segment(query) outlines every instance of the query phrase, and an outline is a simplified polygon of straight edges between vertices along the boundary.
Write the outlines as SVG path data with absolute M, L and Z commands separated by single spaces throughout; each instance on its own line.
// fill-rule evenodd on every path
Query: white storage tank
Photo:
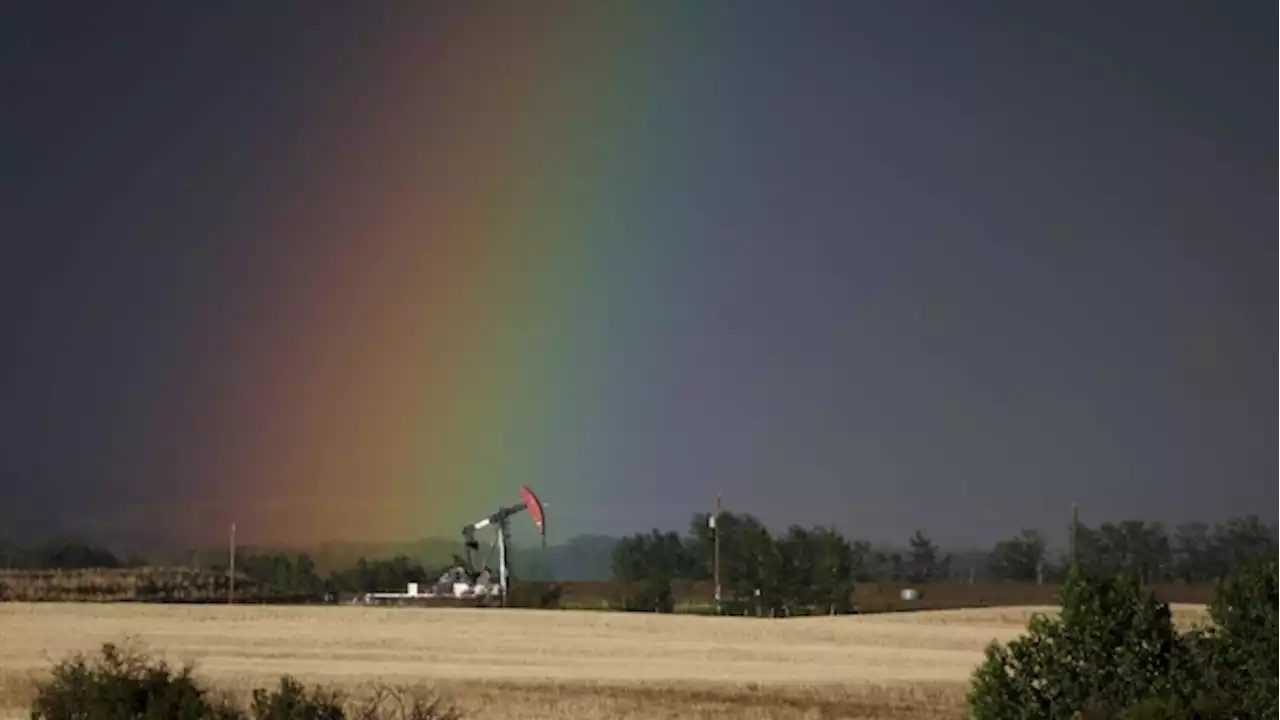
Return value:
M 919 599 L 919 591 L 913 588 L 905 588 L 900 591 L 900 596 L 903 601 L 915 601 Z
M 409 582 L 407 585 L 407 594 L 410 596 L 417 596 L 419 593 L 419 584 L 416 582 Z

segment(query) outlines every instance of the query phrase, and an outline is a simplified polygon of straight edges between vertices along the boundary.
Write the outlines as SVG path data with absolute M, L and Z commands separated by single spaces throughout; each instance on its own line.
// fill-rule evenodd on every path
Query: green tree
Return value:
M 998 579 L 1017 582 L 1032 582 L 1037 580 L 1045 561 L 1046 543 L 1044 539 L 1035 529 L 1023 529 L 1019 536 L 998 542 L 991 553 L 989 564 L 992 572 Z
M 797 614 L 800 608 L 808 608 L 814 604 L 814 591 L 813 582 L 817 560 L 814 545 L 808 531 L 801 527 L 792 525 L 786 534 L 777 540 L 776 545 L 778 564 L 776 583 L 777 604 L 789 615 Z
M 1276 541 L 1271 529 L 1264 525 L 1257 515 L 1250 514 L 1242 517 L 1232 518 L 1223 523 L 1216 524 L 1213 531 L 1213 538 L 1215 549 L 1216 580 L 1222 578 L 1233 568 L 1275 556 L 1276 552 Z
M 820 610 L 832 613 L 846 613 L 852 611 L 852 596 L 854 585 L 854 556 L 852 547 L 845 537 L 833 529 L 818 527 L 809 532 L 809 537 L 814 547 L 814 562 L 811 580 L 813 601 L 821 605 Z
M 721 549 L 721 574 L 723 591 L 728 598 L 754 608 L 759 612 L 768 612 L 780 609 L 779 591 L 781 562 L 777 547 L 767 529 L 753 515 L 740 516 L 722 536 Z
M 851 543 L 850 550 L 850 559 L 854 582 L 870 582 L 875 579 L 874 570 L 874 552 L 870 542 L 863 540 L 858 540 Z
M 781 559 L 776 545 L 765 526 L 754 516 L 723 511 L 718 515 L 714 533 L 720 536 L 720 551 L 721 583 L 723 597 L 739 605 L 756 606 L 758 599 L 761 611 L 780 610 L 782 605 Z M 709 577 L 714 534 L 708 523 L 708 513 L 699 513 L 694 516 L 690 525 L 690 535 L 685 554 L 689 576 L 698 579 Z
M 1168 534 L 1160 523 L 1150 523 L 1140 520 L 1125 520 L 1118 523 L 1103 523 L 1096 532 L 1096 564 L 1087 567 L 1094 571 L 1110 575 L 1120 572 L 1129 572 L 1142 581 L 1148 582 L 1160 579 L 1170 566 L 1171 550 Z
M 611 567 L 614 580 L 621 583 L 634 583 L 644 578 L 646 571 L 646 561 L 643 547 L 645 539 L 642 534 L 620 539 L 613 549 Z
M 782 537 L 774 539 L 760 521 L 753 516 L 721 512 L 716 525 L 721 541 L 721 576 L 723 596 L 738 606 L 768 614 L 796 614 L 815 610 L 845 612 L 849 609 L 855 562 L 852 546 L 839 533 L 829 528 L 792 526 Z M 688 577 L 699 579 L 709 576 L 714 538 L 706 513 L 698 513 L 690 523 L 690 536 L 685 545 Z
M 693 574 L 693 561 L 678 534 L 671 532 L 663 533 L 656 529 L 647 534 L 638 534 L 619 541 L 613 551 L 613 576 L 621 582 L 637 582 L 652 576 L 662 576 L 668 578 L 686 577 Z
M 909 540 L 910 550 L 909 568 L 907 572 L 907 581 L 915 583 L 928 583 L 939 579 L 945 569 L 946 562 L 939 559 L 939 549 L 932 539 L 925 535 L 922 530 L 917 530 Z
M 1102 533 L 1082 523 L 1073 530 L 1073 561 L 1082 572 L 1093 575 L 1114 575 L 1118 570 L 1118 566 L 1112 565 L 1109 549 Z
M 903 558 L 899 551 L 884 547 L 876 547 L 870 554 L 870 561 L 867 571 L 868 580 L 878 582 L 903 582 L 909 575 L 908 564 Z
M 251 578 L 284 593 L 302 595 L 315 594 L 323 591 L 324 583 L 316 573 L 315 565 L 308 554 L 302 554 L 292 557 L 282 553 L 269 554 L 245 551 L 237 555 L 237 570 Z
M 638 534 L 617 542 L 613 554 L 613 572 L 615 580 L 624 584 L 628 590 L 623 602 L 627 609 L 671 612 L 674 604 L 671 586 L 672 578 L 682 577 L 696 572 L 694 560 L 690 555 L 680 537 L 674 532 L 663 533 L 655 529 L 647 534 Z
M 1205 582 L 1211 580 L 1215 573 L 1214 547 L 1209 525 L 1201 522 L 1179 524 L 1175 529 L 1171 544 L 1171 549 L 1174 578 L 1189 583 Z

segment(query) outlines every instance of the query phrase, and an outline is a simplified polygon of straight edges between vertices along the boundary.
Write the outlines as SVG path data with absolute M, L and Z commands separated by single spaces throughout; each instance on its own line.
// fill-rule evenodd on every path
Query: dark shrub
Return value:
M 559 608 L 563 592 L 563 586 L 557 583 L 531 582 L 515 583 L 511 588 L 508 598 L 508 606 L 513 607 L 547 609 Z
M 1273 557 L 1263 561 L 1251 563 L 1238 572 L 1228 576 L 1219 586 L 1210 610 L 1216 626 L 1216 642 L 1209 645 L 1217 651 L 1214 655 L 1215 674 L 1221 681 L 1225 695 L 1238 701 L 1229 709 L 1234 716 L 1276 718 L 1280 712 L 1277 704 L 1279 667 L 1278 658 L 1278 620 L 1277 560 Z
M 163 661 L 153 663 L 133 651 L 119 648 L 113 644 L 104 644 L 100 657 L 91 661 L 80 654 L 54 667 L 51 679 L 38 687 L 31 714 L 32 720 L 231 720 L 241 716 L 225 703 L 212 701 L 191 677 L 190 667 L 174 672 Z
M 308 693 L 304 685 L 290 677 L 282 677 L 278 689 L 269 692 L 263 689 L 254 689 L 251 707 L 252 720 L 345 720 L 343 697 L 335 692 L 328 692 L 317 688 Z
M 457 720 L 460 716 L 451 709 L 442 707 L 440 701 L 425 702 L 393 688 L 379 687 L 363 704 L 339 694 L 318 689 L 308 690 L 300 682 L 285 676 L 276 690 L 255 689 L 248 713 L 223 698 L 211 696 L 193 680 L 189 666 L 175 672 L 165 662 L 152 660 L 136 652 L 105 643 L 99 656 L 91 660 L 80 654 L 54 667 L 51 679 L 38 684 L 31 712 L 31 720 L 250 720 L 419 720 Z
M 674 597 L 670 578 L 665 575 L 657 574 L 652 574 L 639 583 L 634 595 L 627 599 L 626 610 L 669 613 L 674 611 Z
M 988 646 L 985 663 L 975 672 L 968 699 L 975 719 L 1080 718 L 1087 720 L 1169 720 L 1185 718 L 1275 718 L 1277 690 L 1276 563 L 1274 559 L 1237 570 L 1220 585 L 1211 609 L 1217 627 L 1179 635 L 1173 627 L 1168 607 L 1146 594 L 1132 580 L 1089 578 L 1072 572 L 1063 593 L 1061 619 L 1034 617 L 1026 635 L 1004 646 Z
M 1081 712 L 1090 717 L 1112 717 L 1120 710 L 1154 698 L 1170 697 L 1180 692 L 1180 683 L 1190 670 L 1191 656 L 1172 624 L 1169 608 L 1145 593 L 1130 578 L 1096 579 L 1072 572 L 1063 591 L 1061 618 L 1034 617 L 1027 634 L 1003 647 L 994 644 L 986 650 L 986 660 L 975 674 L 968 701 L 976 719 L 1018 718 L 1068 719 Z

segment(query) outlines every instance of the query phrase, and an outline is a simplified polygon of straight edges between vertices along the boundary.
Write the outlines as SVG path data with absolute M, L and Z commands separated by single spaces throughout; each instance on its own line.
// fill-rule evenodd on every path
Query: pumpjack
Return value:
M 481 587 L 492 582 L 489 564 L 496 549 L 497 554 L 498 576 L 497 590 L 502 606 L 506 606 L 511 575 L 508 556 L 510 537 L 509 519 L 525 510 L 531 515 L 535 529 L 540 537 L 543 550 L 546 546 L 546 519 L 543 505 L 533 491 L 523 484 L 519 488 L 522 502 L 503 507 L 484 518 L 462 528 L 465 550 L 465 556 L 459 566 L 451 571 L 455 577 L 465 574 L 471 586 L 477 590 Z M 489 527 L 494 527 L 494 537 L 483 563 L 477 568 L 475 561 L 479 554 L 480 546 L 475 534 Z

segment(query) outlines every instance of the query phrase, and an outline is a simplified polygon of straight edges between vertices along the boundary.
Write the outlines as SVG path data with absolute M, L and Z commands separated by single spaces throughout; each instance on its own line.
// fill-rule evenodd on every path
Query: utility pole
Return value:
M 236 524 L 233 520 L 230 527 L 229 544 L 229 586 L 228 603 L 233 605 L 235 592 L 235 565 L 236 543 Z
M 718 524 L 718 517 L 722 509 L 720 493 L 717 494 L 715 513 L 711 517 L 709 523 L 713 533 L 713 567 L 715 610 L 717 615 L 721 614 L 721 593 L 720 570 L 720 538 Z

